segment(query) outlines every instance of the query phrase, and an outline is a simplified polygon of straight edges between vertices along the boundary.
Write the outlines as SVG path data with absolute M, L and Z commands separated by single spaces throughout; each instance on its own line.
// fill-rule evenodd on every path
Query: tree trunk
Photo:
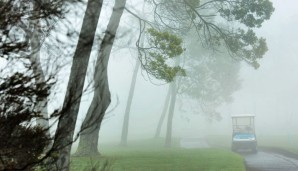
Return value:
M 45 83 L 45 76 L 43 71 L 42 68 L 40 60 L 41 36 L 40 37 L 41 32 L 40 27 L 40 20 L 38 19 L 36 20 L 31 20 L 30 23 L 29 29 L 25 29 L 27 37 L 27 39 L 30 39 L 31 50 L 31 54 L 29 59 L 32 65 L 32 68 L 35 79 L 36 85 Z M 43 97 L 45 98 L 40 99 L 35 109 L 36 112 L 40 112 L 41 114 L 40 118 L 36 118 L 36 124 L 44 128 L 47 134 L 50 135 L 49 128 L 48 112 L 47 107 L 47 101 L 48 101 L 47 97 Z M 37 13 L 40 9 L 39 3 L 33 2 L 33 7 Z
M 45 76 L 43 71 L 42 68 L 40 60 L 40 36 L 39 21 L 36 22 L 39 22 L 34 24 L 35 26 L 31 41 L 31 45 L 33 50 L 32 54 L 29 59 L 30 59 L 31 62 L 33 67 L 32 67 L 35 78 L 36 85 L 37 84 L 41 84 L 45 82 Z M 41 98 L 37 105 L 36 110 L 40 112 L 42 116 L 36 120 L 36 124 L 39 125 L 44 128 L 47 129 L 49 128 L 48 111 L 47 106 L 48 101 L 47 97 Z M 47 130 L 48 135 L 50 135 L 49 132 L 49 130 Z
M 140 67 L 141 63 L 139 59 L 137 59 L 134 70 L 133 75 L 131 82 L 130 91 L 129 89 L 129 94 L 125 111 L 123 122 L 122 132 L 121 136 L 121 140 L 120 145 L 123 146 L 127 146 L 128 131 L 129 125 L 129 120 L 130 110 L 134 93 L 136 81 L 138 71 Z M 147 3 L 144 0 L 143 4 L 142 13 L 144 14 L 145 3 Z M 142 36 L 140 42 L 141 42 L 141 46 L 145 45 L 144 44 L 144 39 Z M 144 25 L 144 29 L 145 31 L 145 27 Z
M 108 64 L 109 58 L 115 37 L 120 21 L 126 2 L 126 0 L 116 0 L 110 20 L 108 24 L 104 38 L 101 44 L 95 69 L 94 74 L 94 96 L 83 123 L 81 127 L 80 140 L 79 146 L 76 155 L 81 156 L 87 156 L 99 154 L 97 146 L 98 146 L 98 136 L 100 128 L 101 123 L 104 117 L 104 115 L 110 103 L 110 94 L 108 82 L 107 68 Z
M 169 107 L 169 103 L 171 95 L 171 88 L 169 88 L 168 91 L 165 101 L 162 113 L 159 120 L 157 128 L 155 134 L 154 138 L 159 138 L 160 136 L 161 128 L 167 112 Z
M 127 103 L 127 104 L 124 117 L 123 124 L 121 139 L 121 143 L 119 143 L 123 146 L 126 146 L 127 144 L 128 131 L 129 123 L 129 118 L 130 110 L 134 93 L 136 81 L 138 71 L 140 67 L 140 63 L 139 59 L 137 59 L 134 70 L 133 75 L 131 82 L 131 84 L 128 98 Z
M 80 139 L 78 148 L 74 156 L 93 156 L 100 155 L 98 148 L 99 131 L 100 129 L 101 121 L 98 121 L 98 123 L 94 123 L 94 127 L 90 126 L 89 129 L 91 131 L 88 135 L 88 132 L 87 134 L 88 128 L 84 129 L 80 135 Z
M 176 88 L 176 81 L 173 81 L 171 84 L 170 88 L 171 90 L 171 99 L 169 109 L 167 125 L 166 138 L 165 143 L 165 147 L 171 147 L 172 143 L 172 124 L 173 120 L 174 112 L 176 101 L 176 97 L 177 93 Z
M 91 103 L 85 118 L 83 122 L 81 127 L 80 140 L 79 144 L 78 149 L 75 155 L 78 156 L 90 156 L 99 155 L 98 148 L 98 136 L 100 128 L 101 123 L 103 119 L 105 112 L 108 107 L 110 103 L 110 93 L 108 85 L 107 72 L 107 68 L 108 56 L 103 56 L 102 52 L 108 50 L 109 43 L 105 42 L 100 50 L 100 53 L 98 57 L 94 73 L 94 95 Z
M 73 142 L 73 136 L 75 127 L 80 104 L 81 96 L 82 96 L 85 79 L 87 69 L 97 26 L 102 6 L 102 0 L 90 0 L 87 2 L 87 6 L 78 42 L 74 56 L 69 80 L 66 94 L 63 106 L 61 115 L 59 116 L 59 120 L 57 130 L 55 136 L 53 147 L 54 150 L 57 150 L 56 169 L 60 171 L 69 171 L 71 145 Z

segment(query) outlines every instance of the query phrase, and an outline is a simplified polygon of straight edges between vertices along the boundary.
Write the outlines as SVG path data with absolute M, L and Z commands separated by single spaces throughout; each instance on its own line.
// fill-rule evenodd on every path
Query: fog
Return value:
M 13 0 L 1 3 L 4 12 L 0 26 L 0 87 L 0 123 L 3 142 L 0 146 L 0 169 L 39 169 L 75 170 L 81 168 L 95 170 L 117 169 L 156 170 L 193 170 L 212 169 L 241 170 L 288 169 L 293 170 L 298 168 L 298 50 L 297 42 L 298 38 L 298 1 L 292 0 L 236 1 L 182 0 L 184 1 L 150 0 L 139 1 L 131 0 L 99 1 L 85 0 L 77 2 L 64 1 L 42 4 L 34 2 L 15 2 Z
M 241 63 L 241 67 L 239 77 L 241 81 L 241 88 L 232 94 L 233 101 L 229 103 L 224 103 L 217 109 L 223 119 L 210 121 L 202 113 L 186 112 L 178 109 L 181 102 L 178 97 L 173 123 L 173 136 L 180 138 L 193 138 L 204 137 L 210 135 L 220 135 L 231 136 L 232 132 L 232 128 L 231 115 L 244 114 L 255 114 L 256 132 L 258 137 L 275 136 L 298 136 L 297 132 L 298 128 L 298 110 L 297 106 L 298 96 L 298 78 L 296 75 L 298 72 L 298 60 L 297 56 L 298 52 L 296 41 L 298 37 L 298 13 L 297 8 L 298 2 L 291 0 L 279 1 L 281 0 L 272 0 L 275 10 L 270 20 L 265 22 L 261 28 L 256 30 L 258 35 L 266 38 L 269 50 L 259 62 L 261 68 L 255 69 L 246 63 Z M 110 108 L 116 108 L 109 112 L 103 122 L 100 133 L 100 143 L 119 143 L 120 139 L 125 109 L 133 71 L 137 55 L 137 51 L 118 48 L 114 48 L 109 65 L 109 79 L 110 89 L 112 96 L 112 103 Z M 158 81 L 149 79 L 145 71 L 139 70 L 135 91 L 130 113 L 128 141 L 139 139 L 147 139 L 153 137 L 161 113 L 168 88 L 168 84 L 162 84 Z M 80 125 L 92 99 L 92 93 L 86 93 L 83 98 L 80 111 L 77 127 Z M 130 22 L 129 14 L 123 15 L 128 19 L 122 21 L 120 27 L 124 30 Z M 166 120 L 163 125 L 161 136 L 165 135 Z M 139 6 L 129 1 L 130 6 Z M 111 11 L 106 11 L 107 16 Z M 121 44 L 122 38 L 118 43 Z M 117 105 L 117 96 L 119 100 Z

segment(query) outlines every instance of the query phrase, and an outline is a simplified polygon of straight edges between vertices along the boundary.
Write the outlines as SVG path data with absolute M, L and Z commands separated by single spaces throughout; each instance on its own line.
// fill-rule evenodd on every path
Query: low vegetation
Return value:
M 71 168 L 72 171 L 97 170 L 130 171 L 175 171 L 173 170 L 180 171 L 182 170 L 193 171 L 201 170 L 199 171 L 245 171 L 245 167 L 243 162 L 243 158 L 239 155 L 223 149 L 217 149 L 213 148 L 207 149 L 184 149 L 177 146 L 172 148 L 165 148 L 161 146 L 158 146 L 158 141 L 151 141 L 144 142 L 135 142 L 126 148 L 122 147 L 109 145 L 110 146 L 102 146 L 102 156 L 95 156 L 90 158 L 82 157 L 72 157 Z M 176 145 L 178 145 L 176 140 Z

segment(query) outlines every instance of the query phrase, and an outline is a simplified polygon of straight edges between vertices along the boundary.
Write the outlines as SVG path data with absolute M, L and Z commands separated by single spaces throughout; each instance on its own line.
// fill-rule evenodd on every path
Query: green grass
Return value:
M 172 148 L 163 148 L 158 142 L 150 140 L 143 143 L 141 142 L 137 142 L 133 143 L 127 148 L 116 146 L 102 146 L 102 156 L 100 157 L 87 158 L 83 157 L 72 157 L 71 171 L 76 171 L 91 170 L 90 166 L 94 166 L 97 164 L 99 168 L 105 163 L 108 165 L 106 170 L 121 171 L 245 171 L 242 157 L 227 150 L 210 148 L 212 149 L 184 149 L 176 147 Z

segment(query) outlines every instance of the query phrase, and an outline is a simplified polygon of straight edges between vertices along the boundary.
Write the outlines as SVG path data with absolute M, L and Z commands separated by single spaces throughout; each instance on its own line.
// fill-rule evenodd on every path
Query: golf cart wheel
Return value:
M 257 153 L 258 151 L 257 147 L 254 147 L 252 150 L 253 153 Z

